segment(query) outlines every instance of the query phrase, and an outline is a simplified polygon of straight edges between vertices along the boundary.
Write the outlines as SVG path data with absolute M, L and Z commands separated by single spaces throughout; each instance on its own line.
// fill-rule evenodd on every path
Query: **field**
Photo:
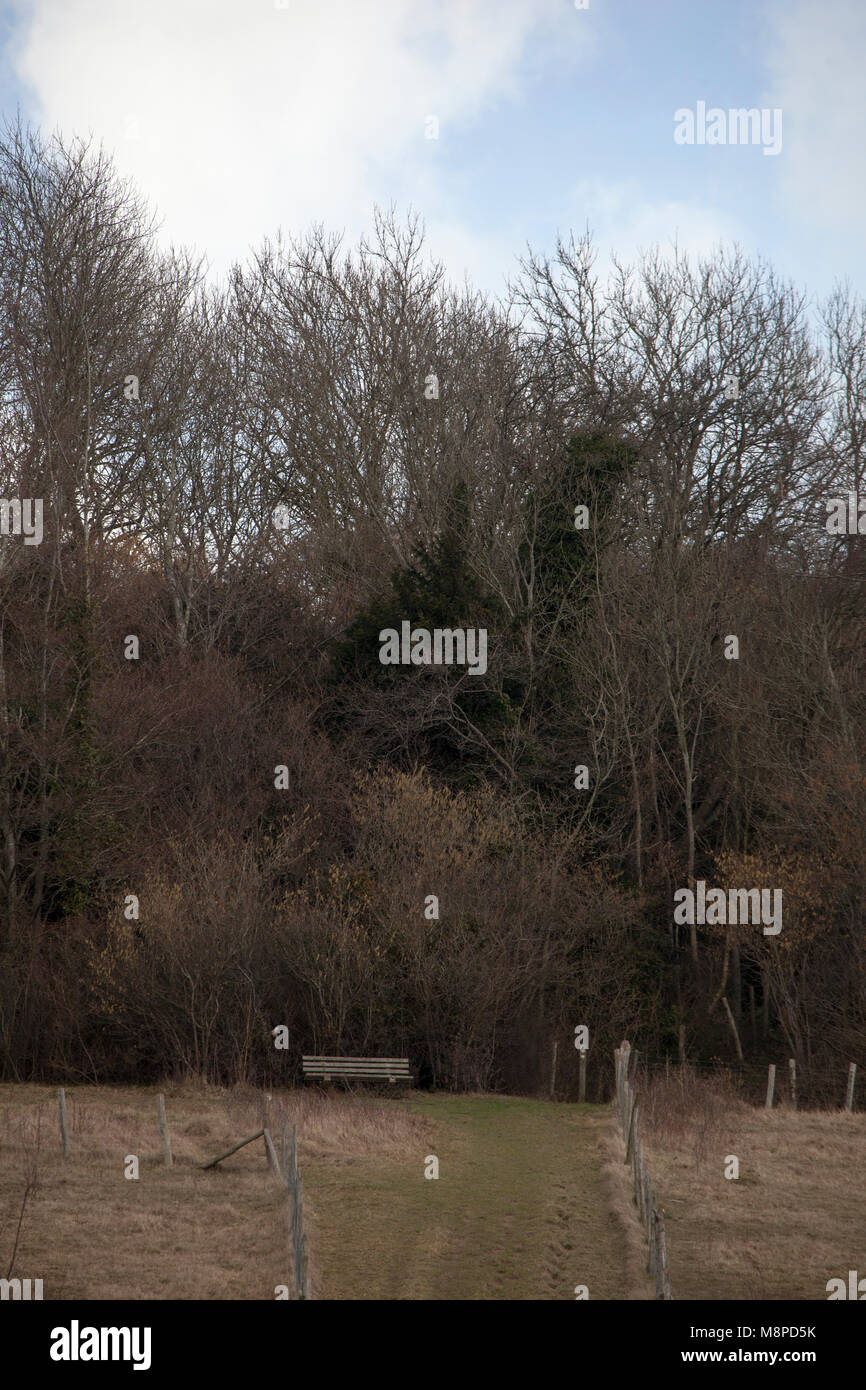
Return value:
M 285 1120 L 298 1126 L 314 1298 L 337 1300 L 574 1300 L 576 1285 L 587 1285 L 590 1300 L 652 1298 L 619 1139 L 610 1109 L 497 1096 L 459 1096 L 417 1093 L 391 1098 L 298 1091 L 273 1093 L 268 1124 L 278 1137 Z M 165 1089 L 175 1162 L 171 1170 L 162 1165 L 154 1088 L 82 1087 L 68 1090 L 71 1157 L 61 1158 L 55 1091 L 44 1086 L 0 1086 L 0 1275 L 6 1275 L 15 1243 L 14 1276 L 43 1279 L 46 1299 L 269 1299 L 289 1280 L 288 1225 L 284 1187 L 268 1168 L 261 1139 L 207 1172 L 199 1165 L 262 1126 L 266 1101 L 260 1091 L 189 1086 Z M 769 1114 L 724 1101 L 691 1106 L 688 1118 L 648 1097 L 647 1157 L 666 1216 L 674 1298 L 826 1299 L 826 1280 L 866 1264 L 866 1217 L 858 1197 L 866 1117 L 780 1111 Z M 730 1153 L 740 1156 L 740 1178 L 725 1181 L 722 1162 Z M 139 1180 L 123 1177 L 128 1155 L 139 1156 Z M 432 1155 L 440 1162 L 438 1179 L 423 1176 Z
M 700 1085 L 686 1072 L 684 1096 L 678 1096 L 676 1079 L 666 1087 L 660 1078 L 643 1087 L 642 1111 L 651 1122 L 646 1131 L 645 1151 L 658 1200 L 665 1209 L 672 1287 L 675 1298 L 826 1300 L 828 1279 L 847 1278 L 849 1269 L 866 1273 L 866 1207 L 864 1200 L 863 1166 L 866 1155 L 866 1115 L 837 1111 L 800 1111 L 784 1104 L 770 1112 L 740 1102 L 712 1086 Z M 734 1156 L 740 1165 L 736 1180 L 724 1176 Z

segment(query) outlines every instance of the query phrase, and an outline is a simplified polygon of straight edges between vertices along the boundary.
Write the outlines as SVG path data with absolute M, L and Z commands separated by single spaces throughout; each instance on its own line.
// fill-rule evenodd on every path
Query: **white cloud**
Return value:
M 862 225 L 866 214 L 866 182 L 864 176 L 866 141 L 866 104 L 863 99 L 863 66 L 866 55 L 866 7 L 861 0 L 823 0 L 818 6 L 810 0 L 789 2 L 773 11 L 776 45 L 769 55 L 768 66 L 773 77 L 768 103 L 783 109 L 784 146 L 778 162 L 782 194 L 788 207 L 809 226 L 847 233 Z
M 120 172 L 132 176 L 165 221 L 164 239 L 196 245 L 219 271 L 279 227 L 298 234 L 316 220 L 354 235 L 369 224 L 372 201 L 400 200 L 415 185 L 435 187 L 437 156 L 424 136 L 425 117 L 438 116 L 442 143 L 493 102 L 519 96 L 521 61 L 529 40 L 562 24 L 562 7 L 552 0 L 294 0 L 281 9 L 271 0 L 111 0 L 30 0 L 22 11 L 13 60 L 19 79 L 35 94 L 33 116 L 43 127 L 100 138 L 114 152 Z M 454 215 L 439 208 L 446 224 Z
M 519 241 L 503 233 L 486 233 L 468 228 L 461 222 L 446 214 L 426 218 L 425 222 L 427 247 L 430 257 L 443 263 L 449 280 L 461 289 L 467 278 L 471 287 L 495 295 L 506 294 L 506 276 L 517 271 L 517 260 L 522 248 Z
M 717 209 L 710 209 L 674 200 L 650 201 L 641 192 L 640 181 L 607 182 L 599 178 L 580 180 L 573 188 L 569 202 L 570 224 L 578 236 L 588 225 L 596 245 L 610 249 L 621 263 L 632 264 L 637 262 L 642 251 L 649 251 L 657 244 L 663 253 L 671 253 L 674 245 L 694 258 L 711 255 L 720 242 L 744 241 L 743 231 L 735 218 Z M 606 265 L 600 260 L 599 269 L 611 270 L 609 258 Z

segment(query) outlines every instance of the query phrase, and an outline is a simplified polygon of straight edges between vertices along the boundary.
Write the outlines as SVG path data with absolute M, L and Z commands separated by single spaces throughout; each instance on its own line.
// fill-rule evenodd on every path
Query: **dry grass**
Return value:
M 657 1195 L 665 1211 L 673 1297 L 680 1299 L 827 1299 L 826 1282 L 855 1268 L 866 1275 L 866 1205 L 863 1200 L 863 1165 L 866 1152 L 866 1116 L 832 1111 L 799 1112 L 783 1106 L 770 1112 L 740 1103 L 723 1078 L 707 1082 L 688 1069 L 638 1084 L 644 1148 Z M 739 1179 L 725 1179 L 726 1160 L 731 1154 L 739 1158 Z
M 276 1286 L 289 1282 L 287 1205 L 282 1184 L 269 1172 L 260 1140 L 207 1173 L 199 1165 L 262 1125 L 266 1114 L 279 1149 L 283 1123 L 297 1124 L 315 1295 L 337 1299 L 573 1298 L 573 1285 L 586 1282 L 592 1299 L 651 1297 L 619 1139 L 610 1141 L 610 1111 L 497 1097 L 323 1095 L 315 1091 L 278 1092 L 186 1086 L 165 1089 L 176 1166 L 162 1166 L 154 1088 L 76 1087 L 67 1092 L 73 1153 L 62 1160 L 54 1089 L 0 1085 L 0 1276 L 6 1275 L 16 1242 L 13 1275 L 43 1279 L 46 1299 L 273 1299 Z M 665 1209 L 674 1298 L 825 1299 L 827 1279 L 866 1272 L 866 1208 L 861 1198 L 866 1116 L 778 1109 L 769 1114 L 741 1103 L 722 1079 L 710 1083 L 687 1071 L 640 1085 L 643 1142 L 658 1196 Z M 440 1180 L 425 1181 L 422 1167 L 429 1152 L 440 1157 Z M 127 1154 L 139 1156 L 139 1181 L 122 1176 Z M 724 1179 L 725 1159 L 739 1157 L 739 1180 Z
M 275 1096 L 270 1111 L 280 1122 L 272 1124 L 275 1134 L 279 1133 L 282 1121 L 297 1125 L 301 1157 L 365 1157 L 400 1158 L 416 1151 L 418 1145 L 423 1143 L 428 1127 L 423 1118 L 412 1108 L 408 1096 L 397 1094 L 383 1102 L 372 1095 L 351 1095 L 338 1092 L 325 1093 L 310 1089 L 288 1092 Z
M 238 1152 L 214 1170 L 202 1171 L 201 1164 L 263 1125 L 265 1097 L 254 1090 L 187 1086 L 165 1089 L 175 1163 L 170 1170 L 162 1164 L 155 1088 L 77 1087 L 66 1091 L 72 1154 L 62 1160 L 55 1090 L 43 1087 L 0 1085 L 0 1276 L 6 1275 L 13 1253 L 25 1186 L 31 1181 L 11 1273 L 22 1278 L 43 1278 L 45 1299 L 273 1299 L 276 1286 L 289 1282 L 287 1203 L 283 1186 L 268 1168 L 261 1139 Z M 417 1143 L 424 1123 L 404 1106 L 347 1096 L 327 1099 L 312 1093 L 273 1093 L 268 1113 L 278 1149 L 283 1121 L 297 1124 L 301 1166 L 310 1158 L 341 1154 L 347 1161 L 380 1152 L 395 1156 Z M 139 1156 L 139 1181 L 124 1178 L 124 1160 L 130 1153 Z
M 602 1140 L 603 1161 L 601 1171 L 601 1183 L 607 1204 L 617 1224 L 624 1257 L 625 1281 L 622 1298 L 629 1300 L 649 1300 L 655 1297 L 654 1285 L 647 1270 L 648 1253 L 644 1228 L 633 1202 L 633 1186 L 631 1166 L 624 1163 L 624 1148 L 615 1118 L 611 1115 Z
M 67 1091 L 72 1151 L 67 1161 L 61 1158 L 55 1089 L 0 1086 L 0 1261 L 4 1275 L 12 1254 L 25 1182 L 31 1180 L 13 1271 L 19 1278 L 43 1278 L 46 1298 L 273 1299 L 276 1286 L 289 1281 L 287 1209 L 283 1185 L 269 1172 L 261 1140 L 239 1151 L 215 1170 L 204 1172 L 200 1164 L 268 1122 L 279 1150 L 284 1123 L 297 1125 L 314 1296 L 335 1299 L 574 1299 L 574 1284 L 587 1283 L 592 1299 L 628 1297 L 622 1230 L 611 1213 L 600 1183 L 606 1110 L 500 1097 L 323 1094 L 310 1090 L 273 1093 L 188 1086 L 165 1089 L 176 1166 L 162 1166 L 155 1088 L 75 1088 Z M 424 1180 L 424 1160 L 430 1152 L 441 1158 L 439 1181 Z M 123 1178 L 127 1154 L 139 1156 L 140 1180 Z

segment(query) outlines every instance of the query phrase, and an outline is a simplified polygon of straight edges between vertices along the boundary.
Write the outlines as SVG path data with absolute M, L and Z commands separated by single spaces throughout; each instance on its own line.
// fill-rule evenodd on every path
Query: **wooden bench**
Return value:
M 387 1081 L 392 1084 L 399 1081 L 413 1082 L 408 1058 L 351 1058 L 302 1056 L 303 1078 L 329 1082 L 332 1078 L 353 1079 L 368 1081 Z

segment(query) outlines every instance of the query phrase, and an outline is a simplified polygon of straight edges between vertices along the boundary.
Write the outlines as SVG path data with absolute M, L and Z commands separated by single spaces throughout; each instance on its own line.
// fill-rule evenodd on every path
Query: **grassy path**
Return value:
M 626 1278 L 622 1234 L 602 1192 L 600 1139 L 607 1115 L 601 1107 L 551 1104 L 514 1098 L 417 1096 L 410 1103 L 429 1125 L 427 1142 L 413 1157 L 309 1158 L 304 1162 L 305 1189 L 315 1216 L 312 1244 L 318 1269 L 318 1297 L 330 1299 L 574 1299 L 575 1284 L 587 1284 L 590 1299 L 623 1298 Z M 424 1158 L 431 1153 L 439 1158 L 439 1180 L 424 1179 Z

